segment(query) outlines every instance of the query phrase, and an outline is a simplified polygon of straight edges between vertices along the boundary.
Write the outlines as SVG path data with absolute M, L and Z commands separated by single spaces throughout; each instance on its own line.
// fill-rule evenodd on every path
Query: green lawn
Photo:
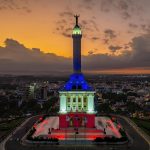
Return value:
M 139 127 L 146 133 L 150 136 L 150 120 L 145 120 L 134 118 L 131 119 L 137 124 L 138 128 Z

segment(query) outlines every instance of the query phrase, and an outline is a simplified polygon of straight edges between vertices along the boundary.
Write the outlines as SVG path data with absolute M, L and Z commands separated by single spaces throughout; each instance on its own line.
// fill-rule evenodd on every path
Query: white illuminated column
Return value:
M 76 111 L 78 111 L 78 96 L 76 96 Z
M 70 111 L 73 111 L 73 98 L 74 97 L 70 96 L 70 101 L 71 99 L 70 104 Z
M 93 95 L 89 95 L 88 98 L 88 104 L 87 102 L 88 106 L 87 105 L 88 110 L 87 113 L 94 113 L 94 96 Z
M 83 94 L 81 98 L 82 104 L 82 111 L 83 109 Z
M 66 96 L 65 95 L 61 95 L 60 98 L 60 113 L 66 113 Z

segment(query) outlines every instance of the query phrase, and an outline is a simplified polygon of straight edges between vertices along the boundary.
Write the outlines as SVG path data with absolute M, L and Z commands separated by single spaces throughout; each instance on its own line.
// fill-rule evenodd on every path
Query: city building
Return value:
M 30 99 L 35 99 L 36 97 L 36 91 L 37 87 L 36 83 L 32 83 L 34 84 L 29 85 L 28 94 Z

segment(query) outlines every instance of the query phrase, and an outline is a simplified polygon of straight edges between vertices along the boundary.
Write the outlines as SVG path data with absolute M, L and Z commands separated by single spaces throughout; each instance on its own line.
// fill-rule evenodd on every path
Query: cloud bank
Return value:
M 14 11 L 12 10 L 27 12 L 25 13 L 30 13 L 31 11 L 31 10 L 28 6 L 28 1 L 26 0 L 18 1 L 20 0 L 0 0 L 0 11 L 5 10 L 10 10 Z
M 67 58 L 60 56 L 58 56 L 52 53 L 44 54 L 40 49 L 36 48 L 29 49 L 22 44 L 21 44 L 17 41 L 12 39 L 6 39 L 5 41 L 5 45 L 4 47 L 0 47 L 0 73 L 4 73 L 25 74 L 51 74 L 51 75 L 63 73 L 70 73 L 72 70 L 72 60 L 71 58 Z M 92 72 L 93 71 L 97 71 L 113 69 L 118 69 L 141 68 L 145 68 L 150 70 L 150 34 L 146 34 L 136 37 L 133 38 L 130 44 L 131 48 L 131 50 L 124 50 L 123 53 L 117 56 L 116 55 L 104 54 L 96 54 L 90 53 L 90 54 L 86 56 L 82 56 L 82 62 L 83 70 L 86 71 Z M 112 47 L 110 47 L 113 51 L 121 48 L 117 46 Z

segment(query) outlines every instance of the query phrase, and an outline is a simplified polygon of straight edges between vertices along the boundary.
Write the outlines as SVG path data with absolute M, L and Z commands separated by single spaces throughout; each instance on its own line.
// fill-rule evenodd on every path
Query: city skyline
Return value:
M 24 1 L 16 0 L 9 0 L 5 1 L 1 0 L 0 9 L 1 12 L 0 17 L 2 21 L 1 25 L 0 46 L 0 60 L 1 64 L 0 67 L 1 73 L 16 74 L 48 74 L 67 73 L 72 71 L 72 44 L 71 37 L 74 21 L 73 14 L 80 14 L 80 24 L 83 36 L 82 41 L 82 64 L 84 72 L 93 74 L 102 73 L 110 74 L 117 73 L 122 74 L 126 73 L 135 74 L 150 73 L 150 30 L 149 9 L 150 3 L 148 0 L 140 1 L 126 0 L 118 0 L 114 1 L 110 0 L 102 0 L 98 1 L 92 0 L 83 0 L 74 2 L 71 0 L 67 0 L 60 2 L 52 0 L 48 1 L 34 0 L 22 0 Z

